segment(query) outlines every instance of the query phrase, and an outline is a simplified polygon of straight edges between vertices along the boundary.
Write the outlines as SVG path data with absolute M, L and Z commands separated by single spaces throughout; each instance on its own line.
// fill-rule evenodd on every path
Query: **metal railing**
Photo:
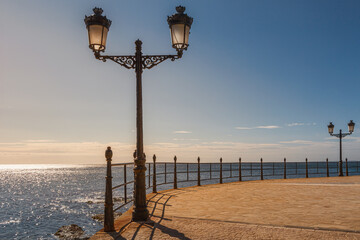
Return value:
M 154 154 L 152 163 L 147 163 L 146 180 L 146 188 L 149 193 L 151 188 L 153 193 L 157 192 L 157 187 L 166 186 L 161 189 L 177 189 L 179 184 L 194 183 L 198 186 L 217 183 L 221 184 L 225 181 L 229 182 L 249 180 L 280 179 L 306 177 L 304 178 L 324 176 L 323 177 L 337 176 L 339 172 L 339 166 L 338 162 L 329 162 L 328 160 L 321 162 L 309 162 L 307 158 L 302 162 L 287 162 L 285 157 L 283 162 L 263 162 L 262 158 L 257 162 L 242 162 L 240 157 L 238 162 L 231 162 L 223 163 L 222 157 L 218 163 L 201 163 L 199 156 L 196 163 L 178 162 L 176 155 L 173 162 L 156 162 L 156 157 Z M 113 202 L 104 205 L 109 208 L 114 212 L 122 208 L 133 201 L 132 195 L 128 194 L 129 190 L 133 190 L 134 178 L 132 170 L 134 163 L 118 163 L 116 164 L 108 164 L 107 174 L 108 173 L 107 179 L 112 179 L 111 171 L 113 166 L 121 169 L 113 172 L 120 174 L 121 183 L 111 188 L 111 198 L 114 190 L 122 190 L 122 204 L 113 209 Z M 346 157 L 345 164 L 345 168 L 346 176 L 352 175 L 356 175 L 360 173 L 360 161 L 348 161 Z M 104 197 L 109 200 L 109 195 Z M 111 211 L 108 209 L 105 213 Z M 131 176 L 128 172 L 132 172 Z M 103 218 L 107 219 L 107 215 Z

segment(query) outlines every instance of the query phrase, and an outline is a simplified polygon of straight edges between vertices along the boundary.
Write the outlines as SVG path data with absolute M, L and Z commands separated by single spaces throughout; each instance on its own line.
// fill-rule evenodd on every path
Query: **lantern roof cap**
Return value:
M 177 6 L 176 9 L 177 13 L 173 14 L 172 16 L 168 16 L 168 19 L 167 19 L 169 26 L 176 24 L 184 24 L 190 27 L 191 27 L 193 20 L 193 18 L 188 16 L 187 14 L 184 14 L 184 12 L 186 8 L 183 6 Z
M 110 21 L 112 20 L 107 19 L 107 17 L 102 15 L 104 9 L 95 7 L 93 10 L 94 14 L 87 16 L 85 15 L 84 23 L 85 21 L 86 26 L 93 25 L 101 25 L 107 28 L 108 30 L 110 27 L 112 22 Z

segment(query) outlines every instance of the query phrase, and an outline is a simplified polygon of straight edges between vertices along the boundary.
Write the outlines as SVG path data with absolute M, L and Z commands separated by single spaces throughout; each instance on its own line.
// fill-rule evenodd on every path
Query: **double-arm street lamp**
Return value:
M 328 126 L 328 130 L 330 135 L 339 138 L 340 142 L 340 151 L 339 168 L 339 176 L 343 176 L 342 159 L 342 138 L 343 138 L 348 135 L 351 135 L 354 130 L 355 122 L 354 124 L 353 120 L 350 120 L 349 124 L 348 122 L 348 127 L 349 133 L 342 133 L 342 131 L 340 128 L 339 133 L 340 134 L 333 134 L 334 128 L 334 126 L 331 121 L 330 124 Z
M 89 48 L 93 50 L 96 59 L 104 61 L 110 60 L 128 69 L 135 69 L 136 75 L 136 101 L 137 105 L 136 112 L 136 125 L 137 131 L 136 154 L 134 154 L 134 204 L 132 216 L 132 221 L 145 221 L 149 218 L 149 213 L 147 209 L 146 202 L 145 174 L 146 168 L 145 164 L 146 158 L 143 148 L 143 125 L 142 102 L 142 73 L 144 69 L 150 69 L 168 59 L 173 61 L 182 57 L 183 51 L 188 49 L 189 35 L 193 19 L 184 13 L 186 7 L 178 6 L 174 15 L 168 17 L 167 21 L 170 28 L 172 43 L 172 47 L 176 49 L 178 55 L 143 55 L 141 51 L 142 42 L 139 40 L 135 41 L 136 48 L 135 55 L 100 55 L 105 51 L 108 31 L 112 22 L 102 15 L 103 11 L 101 8 L 93 8 L 94 15 L 86 16 L 84 20 L 88 31 L 89 44 Z

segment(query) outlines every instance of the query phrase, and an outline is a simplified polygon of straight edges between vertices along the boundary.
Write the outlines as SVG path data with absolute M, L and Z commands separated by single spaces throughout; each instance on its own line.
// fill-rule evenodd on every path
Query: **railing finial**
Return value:
M 113 204 L 112 191 L 112 180 L 111 167 L 112 155 L 113 155 L 110 145 L 105 152 L 105 156 L 107 161 L 107 171 L 106 180 L 105 199 L 104 220 L 104 231 L 106 232 L 110 232 L 115 231 L 114 226 Z
M 154 153 L 153 158 L 153 185 L 152 183 L 153 187 L 153 193 L 156 193 L 157 191 L 157 186 L 156 171 L 156 156 Z
M 176 161 L 177 163 L 177 158 L 175 154 L 174 159 L 174 189 L 177 189 L 177 166 Z

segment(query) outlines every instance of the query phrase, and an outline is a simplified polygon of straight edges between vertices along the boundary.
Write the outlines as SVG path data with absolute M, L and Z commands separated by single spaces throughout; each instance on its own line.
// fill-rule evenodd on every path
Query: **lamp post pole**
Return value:
M 339 145 L 340 143 L 339 150 L 340 148 L 339 153 L 340 151 L 339 155 L 340 153 L 339 160 L 339 176 L 343 176 L 342 160 L 342 138 L 343 138 L 342 134 L 342 130 L 340 128 L 339 135 Z
M 93 8 L 94 14 L 90 16 L 85 16 L 85 23 L 88 29 L 89 41 L 89 46 L 94 52 L 95 58 L 104 62 L 110 60 L 128 69 L 135 69 L 136 77 L 136 126 L 137 130 L 136 151 L 134 154 L 134 204 L 132 216 L 132 221 L 144 221 L 148 220 L 149 216 L 146 203 L 146 197 L 145 174 L 147 169 L 145 164 L 146 160 L 143 145 L 143 124 L 142 101 L 142 73 L 144 69 L 150 69 L 168 59 L 173 61 L 182 57 L 183 50 L 187 50 L 190 30 L 193 19 L 184 13 L 186 7 L 176 6 L 177 13 L 167 18 L 171 32 L 172 40 L 172 45 L 177 51 L 177 55 L 142 55 L 142 42 L 138 39 L 135 43 L 136 47 L 135 55 L 115 55 L 117 56 L 101 55 L 105 48 L 107 36 L 111 21 L 102 15 L 103 10 L 99 8 Z
M 334 126 L 331 121 L 330 124 L 328 126 L 328 130 L 330 135 L 339 138 L 339 150 L 340 148 L 339 155 L 339 176 L 345 176 L 343 175 L 342 158 L 342 139 L 346 136 L 351 135 L 354 130 L 355 123 L 351 120 L 348 124 L 349 133 L 342 133 L 342 131 L 340 128 L 339 133 L 339 134 L 333 134 Z
M 136 147 L 137 151 L 135 162 L 134 173 L 134 209 L 132 217 L 134 221 L 142 221 L 147 220 L 149 215 L 146 204 L 146 197 L 145 174 L 147 168 L 145 164 L 146 160 L 143 149 L 143 127 L 142 104 L 142 67 L 141 60 L 142 56 L 141 47 L 142 43 L 139 39 L 135 42 L 136 46 L 136 52 L 135 56 L 136 60 L 136 64 L 135 68 L 136 74 L 136 101 L 137 105 L 136 110 L 137 143 Z

